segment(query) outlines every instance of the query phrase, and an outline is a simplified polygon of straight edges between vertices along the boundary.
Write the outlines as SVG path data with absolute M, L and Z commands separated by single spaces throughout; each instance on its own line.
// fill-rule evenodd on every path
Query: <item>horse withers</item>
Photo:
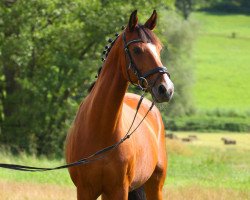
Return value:
M 162 64 L 160 57 L 160 53 L 162 46 L 159 40 L 152 31 L 156 27 L 157 15 L 155 10 L 151 16 L 144 25 L 138 24 L 137 11 L 134 11 L 131 15 L 127 26 L 108 49 L 109 52 L 106 58 L 101 71 L 96 82 L 93 86 L 89 94 L 81 104 L 68 135 L 66 143 L 66 161 L 70 163 L 93 154 L 93 153 L 119 142 L 124 136 L 132 124 L 132 131 L 142 121 L 141 125 L 135 130 L 134 134 L 115 149 L 94 161 L 87 164 L 70 168 L 69 171 L 71 178 L 77 189 L 77 200 L 92 200 L 96 199 L 101 195 L 103 200 L 117 200 L 138 199 L 159 200 L 163 199 L 162 191 L 166 175 L 167 163 L 165 144 L 165 134 L 164 127 L 161 115 L 159 111 L 155 106 L 149 111 L 152 104 L 149 100 L 144 99 L 139 108 L 138 112 L 133 125 L 132 122 L 135 114 L 137 105 L 140 98 L 137 94 L 126 93 L 129 83 L 135 84 L 150 92 L 155 102 L 165 102 L 170 100 L 174 91 L 174 87 L 167 70 Z M 149 114 L 142 120 L 147 112 Z

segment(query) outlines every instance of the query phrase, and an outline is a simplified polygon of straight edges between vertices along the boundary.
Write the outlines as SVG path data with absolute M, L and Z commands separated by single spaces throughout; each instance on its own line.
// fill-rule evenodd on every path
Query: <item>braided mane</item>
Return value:
M 138 34 L 139 38 L 145 43 L 152 43 L 162 48 L 162 45 L 160 41 L 154 33 L 143 25 L 139 24 L 140 25 L 137 25 L 135 30 Z M 116 37 L 114 40 L 110 39 L 107 41 L 111 43 L 110 46 L 106 45 L 104 50 L 103 52 L 105 56 L 104 59 L 102 56 L 102 61 L 105 62 L 106 58 L 107 58 L 110 51 L 116 40 L 119 36 L 118 32 L 117 34 L 116 32 Z M 96 80 L 93 82 L 92 82 L 88 89 L 89 94 L 90 93 L 94 86 L 96 82 Z M 102 70 L 103 65 L 98 69 L 97 73 L 96 78 L 98 78 Z M 124 27 L 121 28 L 124 29 Z

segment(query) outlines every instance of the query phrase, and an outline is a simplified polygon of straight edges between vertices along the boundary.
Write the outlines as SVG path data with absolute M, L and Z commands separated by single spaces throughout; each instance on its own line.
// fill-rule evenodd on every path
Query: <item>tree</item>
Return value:
M 0 143 L 11 149 L 15 154 L 22 150 L 31 153 L 51 155 L 61 155 L 67 130 L 74 116 L 79 103 L 87 94 L 87 88 L 93 78 L 98 67 L 101 63 L 100 59 L 103 45 L 109 36 L 119 30 L 121 26 L 126 24 L 129 15 L 135 7 L 140 9 L 140 13 L 151 13 L 153 9 L 168 4 L 168 0 L 160 2 L 156 0 L 148 1 L 144 0 L 134 1 L 130 0 L 125 3 L 120 0 L 115 1 L 103 0 L 77 0 L 73 2 L 68 0 L 62 1 L 58 0 L 50 1 L 20 1 L 5 0 L 0 3 L 0 100 L 0 129 Z
M 193 46 L 196 36 L 196 31 L 197 27 L 195 22 L 188 20 L 184 20 L 175 13 L 171 12 L 166 12 L 162 19 L 164 25 L 161 29 L 161 35 L 165 48 L 163 52 L 162 59 L 163 61 L 169 69 L 171 76 L 171 80 L 173 80 L 175 87 L 175 91 L 174 96 L 171 102 L 167 105 L 161 105 L 160 108 L 161 108 L 164 120 L 166 123 L 166 116 L 175 117 L 189 115 L 195 111 L 195 107 L 193 105 L 192 92 L 192 88 L 194 81 L 193 71 L 194 69 L 194 65 L 192 57 L 193 53 Z
M 196 0 L 176 0 L 175 3 L 176 8 L 179 10 L 184 18 L 184 19 L 188 19 L 188 18 L 190 14 L 193 10 L 194 5 L 195 1 Z

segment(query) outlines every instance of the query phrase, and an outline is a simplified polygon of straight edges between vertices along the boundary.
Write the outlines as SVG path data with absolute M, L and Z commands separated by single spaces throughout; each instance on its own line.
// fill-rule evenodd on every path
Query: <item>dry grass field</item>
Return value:
M 76 200 L 76 193 L 74 188 L 73 187 L 65 186 L 60 186 L 49 184 L 27 183 L 8 181 L 0 181 L 0 199 L 3 200 Z
M 178 138 L 173 140 L 167 138 L 168 157 L 169 163 L 168 172 L 168 176 L 165 187 L 165 199 L 170 200 L 250 200 L 250 134 L 248 133 L 243 134 L 235 133 L 211 133 L 179 132 L 173 134 Z M 221 138 L 231 139 L 236 141 L 236 145 L 225 145 Z M 182 139 L 191 137 L 194 136 L 197 138 L 187 142 L 183 142 Z
M 76 200 L 76 193 L 74 187 L 61 186 L 46 184 L 22 183 L 16 182 L 0 181 L 0 195 L 1 193 L 0 199 L 3 200 Z M 166 200 L 240 200 L 238 199 L 246 200 L 250 199 L 250 192 L 242 192 L 236 190 L 228 189 L 205 188 L 198 186 L 190 186 L 188 187 L 184 187 L 176 188 L 172 187 L 168 188 L 166 186 L 164 190 L 164 195 Z
M 247 191 L 243 192 L 230 189 L 225 189 L 209 188 L 205 188 L 198 186 L 193 186 L 177 188 L 171 188 L 165 189 L 165 199 L 168 200 L 249 200 L 250 198 L 250 191 L 246 192 Z

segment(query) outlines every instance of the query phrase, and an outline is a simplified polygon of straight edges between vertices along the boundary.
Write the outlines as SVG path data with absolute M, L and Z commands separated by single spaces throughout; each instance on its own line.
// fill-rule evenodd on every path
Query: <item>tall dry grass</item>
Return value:
M 250 191 L 242 191 L 229 189 L 221 188 L 206 188 L 199 186 L 190 186 L 186 187 L 170 188 L 165 188 L 164 192 L 164 196 L 166 200 L 249 200 L 250 198 Z
M 192 155 L 192 151 L 188 146 L 183 144 L 184 143 L 179 140 L 174 140 L 166 138 L 166 145 L 168 154 L 172 154 L 172 153 L 180 155 L 184 155 L 187 156 Z
M 74 188 L 70 187 L 45 184 L 24 183 L 16 182 L 4 181 L 0 181 L 0 200 L 76 200 L 76 192 Z
M 76 200 L 76 193 L 75 189 L 71 187 L 42 184 L 22 183 L 18 182 L 0 181 L 0 200 Z M 191 186 L 193 187 L 187 186 L 189 187 L 167 188 L 164 189 L 164 199 L 167 200 L 246 200 L 250 199 L 250 191 L 242 191 L 227 189 L 210 188 L 206 188 L 198 186 Z

